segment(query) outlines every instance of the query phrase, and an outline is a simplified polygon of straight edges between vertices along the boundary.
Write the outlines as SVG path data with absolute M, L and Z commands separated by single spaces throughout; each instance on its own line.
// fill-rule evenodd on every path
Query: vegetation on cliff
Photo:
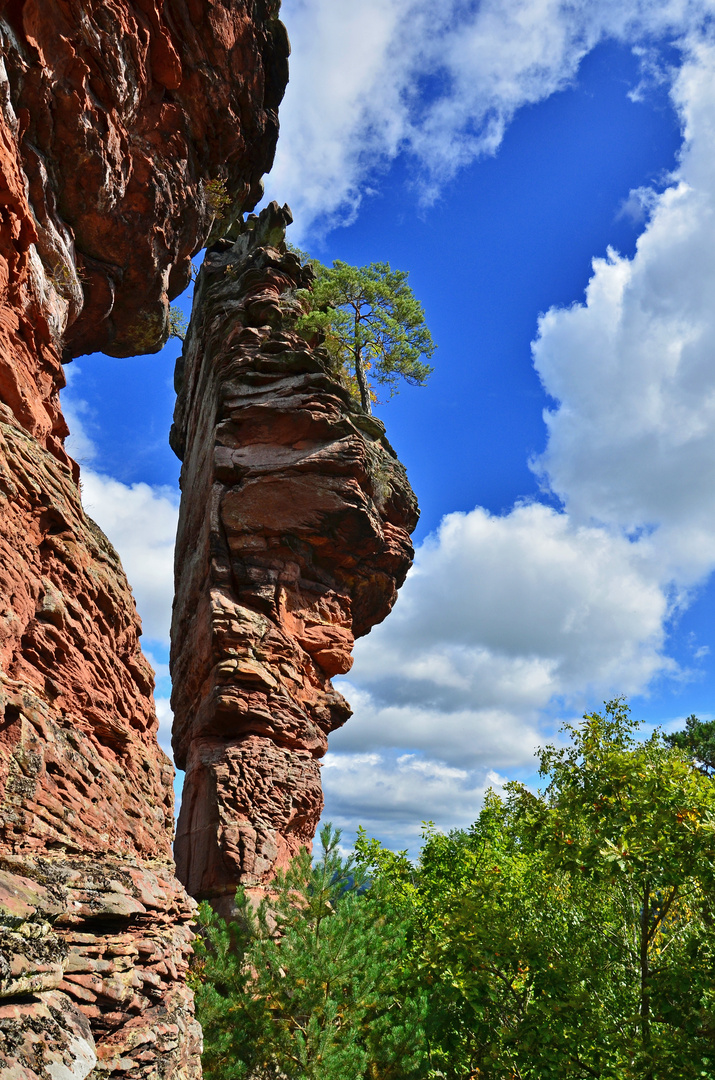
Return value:
M 301 291 L 301 297 L 311 310 L 298 321 L 298 328 L 305 333 L 323 332 L 325 346 L 365 411 L 371 413 L 371 403 L 377 400 L 377 389 L 388 388 L 391 397 L 396 393 L 401 379 L 413 385 L 424 386 L 433 369 L 424 361 L 432 356 L 436 347 L 425 322 L 424 310 L 408 284 L 408 272 L 391 269 L 388 263 L 372 263 L 361 268 L 336 260 L 330 268 L 310 258 L 315 277 L 312 289 Z
M 354 865 L 338 858 L 336 833 L 324 831 L 322 856 L 312 870 L 305 855 L 276 884 L 275 914 L 279 935 L 263 907 L 255 917 L 239 895 L 240 921 L 228 927 L 203 907 L 203 928 L 194 975 L 206 1043 L 205 1069 L 209 1080 L 255 1076 L 278 1077 L 482 1078 L 642 1080 L 715 1078 L 715 992 L 711 983 L 715 952 L 715 786 L 682 749 L 668 745 L 659 733 L 639 742 L 626 706 L 617 700 L 576 727 L 567 726 L 568 746 L 546 746 L 539 759 L 547 788 L 536 796 L 521 784 L 507 784 L 502 797 L 491 791 L 474 827 L 445 836 L 428 826 L 418 864 L 360 835 Z
M 306 307 L 296 298 L 315 277 L 283 243 L 291 210 L 274 202 L 242 224 L 236 239 L 219 241 L 208 251 L 196 283 L 194 314 L 176 370 L 177 399 L 170 443 L 182 460 L 182 502 L 176 544 L 176 591 L 171 638 L 173 745 L 178 766 L 186 770 L 175 848 L 178 876 L 195 898 L 229 902 L 239 883 L 269 884 L 277 861 L 296 853 L 313 838 L 323 808 L 319 761 L 327 749 L 328 735 L 347 721 L 351 709 L 329 680 L 350 670 L 354 640 L 387 617 L 414 557 L 410 537 L 419 519 L 416 497 L 378 419 L 370 422 L 352 400 L 318 338 L 310 342 L 295 329 Z

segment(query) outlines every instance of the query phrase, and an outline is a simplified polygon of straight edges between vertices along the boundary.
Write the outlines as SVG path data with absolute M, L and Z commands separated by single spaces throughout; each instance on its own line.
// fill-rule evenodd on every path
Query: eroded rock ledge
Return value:
M 193 1015 L 193 997 L 185 982 L 192 937 L 190 905 L 170 866 L 116 858 L 51 860 L 41 858 L 0 856 L 0 1055 L 7 1080 L 29 1080 L 35 1076 L 70 1078 L 91 1077 L 200 1078 L 201 1030 Z
M 171 444 L 182 459 L 182 497 L 176 555 L 176 594 L 172 632 L 172 660 L 175 757 L 186 776 L 175 849 L 178 874 L 190 893 L 228 912 L 238 883 L 261 888 L 300 846 L 311 842 L 323 807 L 319 760 L 326 752 L 328 735 L 348 719 L 351 710 L 329 679 L 350 669 L 352 643 L 388 614 L 413 558 L 410 535 L 419 515 L 404 469 L 386 439 L 383 424 L 363 412 L 336 376 L 324 346 L 307 343 L 294 329 L 302 308 L 295 292 L 310 285 L 311 275 L 283 242 L 291 212 L 272 203 L 258 218 L 250 217 L 234 244 L 224 239 L 210 249 L 197 282 L 190 329 L 177 370 L 177 404 Z

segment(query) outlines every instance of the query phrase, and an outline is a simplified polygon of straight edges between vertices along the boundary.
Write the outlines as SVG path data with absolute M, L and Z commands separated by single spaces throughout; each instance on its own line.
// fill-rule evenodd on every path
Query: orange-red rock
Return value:
M 301 308 L 295 290 L 310 286 L 311 275 L 285 247 L 284 232 L 290 213 L 274 204 L 248 222 L 234 244 L 223 239 L 208 252 L 196 286 L 192 321 L 177 372 L 178 399 L 171 442 L 182 460 L 182 497 L 176 555 L 176 596 L 172 633 L 174 743 L 177 765 L 187 768 L 176 842 L 177 872 L 191 894 L 228 911 L 237 884 L 264 886 L 280 866 L 312 839 L 322 808 L 319 759 L 326 751 L 328 734 L 349 719 L 350 707 L 331 685 L 330 677 L 350 670 L 352 642 L 388 614 L 413 558 L 409 536 L 418 519 L 416 500 L 380 422 L 364 413 L 338 378 L 323 346 L 305 342 L 294 329 Z
M 188 281 L 190 255 L 256 197 L 261 174 L 270 166 L 277 129 L 276 109 L 286 82 L 287 39 L 271 0 L 0 0 L 0 1061 L 16 1080 L 81 1080 L 88 1075 L 189 1080 L 200 1075 L 200 1037 L 185 979 L 194 905 L 176 879 L 172 860 L 173 804 L 171 763 L 157 745 L 152 672 L 141 653 L 135 605 L 117 554 L 81 507 L 77 467 L 63 449 L 67 430 L 58 399 L 64 380 L 61 360 L 98 348 L 118 356 L 157 350 L 166 336 L 168 302 Z
M 166 340 L 168 301 L 188 285 L 191 255 L 202 246 L 213 224 L 220 228 L 257 199 L 262 174 L 270 167 L 278 131 L 277 110 L 287 79 L 288 38 L 278 18 L 276 0 L 2 0 L 0 14 L 10 131 L 6 137 L 19 151 L 32 213 L 19 238 L 21 247 L 34 242 L 37 264 L 67 356 L 100 349 L 118 356 L 154 351 Z M 209 184 L 217 182 L 227 197 L 218 222 Z M 17 182 L 7 190 L 17 199 Z

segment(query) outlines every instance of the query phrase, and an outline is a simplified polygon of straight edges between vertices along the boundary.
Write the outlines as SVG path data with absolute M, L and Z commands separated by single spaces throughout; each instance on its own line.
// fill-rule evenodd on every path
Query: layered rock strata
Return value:
M 3 1080 L 80 1080 L 88 1076 L 190 1078 L 199 1076 L 200 1036 L 185 978 L 193 904 L 175 878 L 171 847 L 173 828 L 172 764 L 158 746 L 152 672 L 139 647 L 140 625 L 118 554 L 81 507 L 77 467 L 63 449 L 67 429 L 58 401 L 64 378 L 61 361 L 97 348 L 118 356 L 156 350 L 166 338 L 168 300 L 187 284 L 190 255 L 260 193 L 260 175 L 270 166 L 277 129 L 276 110 L 286 82 L 287 39 L 270 0 L 0 0 L 0 1067 Z
M 77 1080 L 94 1068 L 97 1075 L 155 1076 L 160 1063 L 165 1076 L 199 1076 L 200 1030 L 193 1019 L 191 995 L 185 984 L 193 904 L 175 879 L 171 848 L 173 828 L 173 766 L 157 745 L 152 672 L 140 650 L 138 618 L 116 551 L 82 509 L 73 472 L 20 428 L 7 408 L 0 406 L 0 769 L 0 1059 L 16 1069 L 5 1080 L 53 1077 L 61 1059 Z M 162 1040 L 148 1034 L 153 1024 L 173 1035 Z
M 234 243 L 223 239 L 208 252 L 197 282 L 191 326 L 177 370 L 177 404 L 171 444 L 182 459 L 182 496 L 176 555 L 176 596 L 172 629 L 173 739 L 176 761 L 186 774 L 175 848 L 178 875 L 194 897 L 209 898 L 219 910 L 228 911 L 238 883 L 260 889 L 314 833 L 323 806 L 319 759 L 326 752 L 328 735 L 350 717 L 350 708 L 329 680 L 350 670 L 352 643 L 388 614 L 413 557 L 409 535 L 417 523 L 418 510 L 404 470 L 385 437 L 383 425 L 362 411 L 337 374 L 323 345 L 306 342 L 294 329 L 303 306 L 298 291 L 310 287 L 312 274 L 284 244 L 290 212 L 274 203 L 257 218 L 250 217 Z
M 193 1014 L 193 996 L 185 981 L 191 947 L 191 910 L 170 864 L 106 857 L 91 861 L 84 858 L 56 860 L 28 856 L 2 857 L 0 874 L 0 1057 L 3 1080 L 31 1080 L 38 1076 L 64 1080 L 86 1077 L 200 1077 L 201 1032 Z

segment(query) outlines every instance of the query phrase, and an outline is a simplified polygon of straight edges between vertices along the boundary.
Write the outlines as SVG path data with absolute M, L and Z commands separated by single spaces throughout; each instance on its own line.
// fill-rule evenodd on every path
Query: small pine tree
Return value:
M 320 833 L 321 854 L 314 867 L 306 850 L 272 883 L 272 897 L 254 910 L 242 889 L 237 894 L 238 920 L 227 925 L 204 902 L 200 910 L 201 925 L 193 971 L 198 1016 L 204 1029 L 205 1051 L 203 1062 L 206 1080 L 240 1080 L 253 1077 L 267 1080 L 358 1080 L 380 1076 L 381 1080 L 410 1080 L 424 1075 L 423 996 L 406 982 L 406 925 L 388 906 L 351 860 L 339 855 L 340 832 L 327 825 Z
M 169 306 L 169 338 L 175 337 L 183 342 L 187 331 L 187 321 L 181 310 L 174 305 Z
M 691 756 L 699 769 L 706 775 L 715 777 L 715 720 L 701 721 L 692 713 L 686 720 L 686 729 L 663 736 L 666 744 L 684 751 Z
M 358 268 L 338 260 L 329 268 L 312 259 L 307 259 L 316 276 L 312 291 L 302 290 L 299 295 L 310 310 L 298 320 L 298 329 L 310 335 L 320 331 L 324 336 L 324 342 L 338 370 L 367 413 L 371 413 L 371 403 L 377 400 L 376 388 L 388 388 L 390 396 L 398 392 L 400 379 L 412 385 L 424 386 L 433 369 L 425 360 L 430 359 L 436 348 L 426 324 L 424 310 L 408 284 L 408 272 L 391 269 L 388 263 L 375 263 Z M 304 259 L 306 254 L 293 247 L 295 253 Z

